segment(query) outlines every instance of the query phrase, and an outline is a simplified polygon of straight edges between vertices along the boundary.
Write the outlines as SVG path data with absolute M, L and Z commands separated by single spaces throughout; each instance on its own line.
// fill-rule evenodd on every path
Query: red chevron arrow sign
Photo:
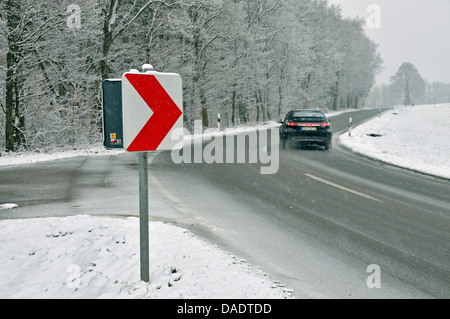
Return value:
M 161 150 L 170 150 L 180 141 L 171 139 L 173 130 L 183 127 L 182 106 L 182 82 L 181 78 L 178 74 L 170 73 L 161 73 L 152 71 L 144 73 L 126 73 L 122 76 L 123 120 L 123 131 L 124 147 L 127 152 L 143 152 Z

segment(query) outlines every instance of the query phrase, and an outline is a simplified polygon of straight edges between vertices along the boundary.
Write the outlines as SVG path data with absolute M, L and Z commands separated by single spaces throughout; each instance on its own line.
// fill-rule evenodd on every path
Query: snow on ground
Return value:
M 105 155 L 123 154 L 125 152 L 122 150 L 107 150 L 100 144 L 89 148 L 74 150 L 66 151 L 44 152 L 25 152 L 27 153 L 0 154 L 0 167 L 5 166 L 18 165 L 31 164 L 39 162 L 44 162 L 76 157 L 82 156 Z
M 160 222 L 150 222 L 150 283 L 140 282 L 139 245 L 139 218 L 96 217 L 80 215 L 70 217 L 9 220 L 0 220 L 0 298 L 17 299 L 31 299 L 108 298 L 201 299 L 227 299 L 242 298 L 271 299 L 292 298 L 292 292 L 281 285 L 270 280 L 262 271 L 206 242 L 195 237 L 187 230 Z
M 379 160 L 399 166 L 429 174 L 439 176 L 450 179 L 450 104 L 439 104 L 435 105 L 424 105 L 396 107 L 378 117 L 352 130 L 351 137 L 346 133 L 340 136 L 340 142 L 354 151 Z
M 18 206 L 17 204 L 7 203 L 5 204 L 0 204 L 0 210 L 3 210 L 10 209 L 14 208 Z

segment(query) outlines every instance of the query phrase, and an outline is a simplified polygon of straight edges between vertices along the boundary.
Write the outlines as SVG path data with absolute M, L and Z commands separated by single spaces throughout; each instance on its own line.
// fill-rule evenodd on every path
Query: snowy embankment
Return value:
M 346 133 L 339 137 L 341 143 L 354 151 L 387 163 L 428 174 L 450 179 L 450 104 L 439 104 L 435 105 L 424 105 L 396 107 L 378 117 L 352 130 L 351 137 Z
M 178 299 L 219 298 L 223 299 L 242 298 L 273 299 L 293 297 L 291 291 L 274 282 L 258 269 L 210 244 L 196 238 L 189 232 L 181 228 L 159 222 L 150 222 L 150 283 L 139 281 L 139 218 L 112 218 L 84 216 L 13 220 L 0 220 L 0 298 L 155 298 Z
M 41 162 L 47 162 L 56 160 L 65 159 L 83 156 L 108 155 L 121 154 L 126 152 L 122 150 L 107 150 L 101 145 L 97 145 L 97 146 L 81 149 L 66 151 L 42 152 L 29 152 L 23 153 L 3 154 L 0 158 L 0 167 L 4 166 L 19 165 L 23 165 L 36 163 Z

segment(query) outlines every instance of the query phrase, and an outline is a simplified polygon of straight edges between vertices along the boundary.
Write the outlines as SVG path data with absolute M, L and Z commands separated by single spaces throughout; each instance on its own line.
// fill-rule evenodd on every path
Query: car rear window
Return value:
M 325 121 L 325 118 L 323 114 L 319 112 L 293 112 L 290 118 L 290 120 L 297 122 L 321 122 Z

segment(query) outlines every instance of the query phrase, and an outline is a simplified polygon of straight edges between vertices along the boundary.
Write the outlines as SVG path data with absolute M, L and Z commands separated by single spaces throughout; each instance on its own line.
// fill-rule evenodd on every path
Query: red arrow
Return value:
M 130 145 L 127 150 L 131 152 L 142 151 L 152 151 L 156 150 L 174 125 L 182 115 L 181 111 L 158 81 L 154 75 L 138 74 L 126 74 L 125 76 L 141 97 L 154 113 Z

